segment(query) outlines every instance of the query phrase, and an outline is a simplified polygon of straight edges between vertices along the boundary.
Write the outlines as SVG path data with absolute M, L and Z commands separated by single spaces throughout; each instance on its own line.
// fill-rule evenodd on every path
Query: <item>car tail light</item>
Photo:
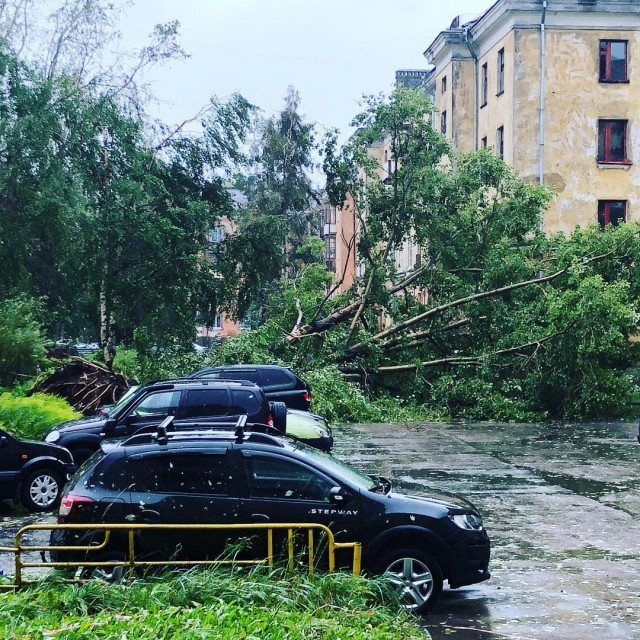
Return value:
M 303 396 L 305 401 L 310 402 L 311 400 L 311 393 L 310 395 L 309 391 L 306 391 Z
M 62 524 L 72 522 L 78 511 L 79 507 L 83 504 L 95 502 L 94 500 L 88 497 L 69 495 L 67 495 L 62 498 L 59 509 L 58 519 L 58 523 Z
M 270 413 L 267 422 L 268 426 L 273 426 L 273 418 L 271 414 Z

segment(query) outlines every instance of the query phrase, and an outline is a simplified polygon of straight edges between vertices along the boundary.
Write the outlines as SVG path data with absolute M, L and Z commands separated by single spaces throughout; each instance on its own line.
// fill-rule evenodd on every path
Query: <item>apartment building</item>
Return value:
M 434 124 L 452 141 L 453 148 L 463 151 L 491 147 L 529 181 L 548 185 L 557 194 L 540 223 L 546 232 L 570 231 L 577 226 L 598 221 L 601 225 L 640 220 L 640 0 L 498 0 L 482 16 L 456 18 L 448 29 L 441 32 L 423 53 L 434 69 L 426 84 L 439 112 Z

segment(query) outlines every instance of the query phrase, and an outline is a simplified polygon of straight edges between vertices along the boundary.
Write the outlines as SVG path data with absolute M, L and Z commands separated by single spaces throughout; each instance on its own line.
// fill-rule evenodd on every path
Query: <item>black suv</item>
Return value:
M 236 381 L 179 379 L 151 383 L 143 386 L 109 410 L 109 414 L 88 418 L 83 418 L 63 423 L 50 430 L 45 436 L 45 441 L 65 447 L 71 452 L 76 463 L 80 464 L 99 448 L 101 441 L 105 438 L 120 438 L 153 429 L 168 416 L 174 416 L 177 427 L 184 421 L 208 423 L 233 421 L 245 414 L 248 422 L 273 426 L 284 434 L 286 430 L 286 406 L 282 403 L 269 403 L 261 388 L 250 382 Z
M 188 378 L 207 379 L 248 380 L 261 387 L 270 401 L 284 402 L 290 408 L 308 411 L 311 404 L 311 391 L 307 383 L 294 374 L 292 370 L 288 367 L 277 365 L 238 364 L 212 367 L 205 368 L 190 374 Z
M 389 480 L 367 476 L 328 455 L 299 443 L 261 433 L 240 434 L 222 430 L 167 433 L 160 428 L 157 435 L 142 434 L 117 443 L 108 443 L 77 472 L 68 485 L 60 507 L 58 522 L 63 524 L 128 523 L 182 524 L 317 523 L 330 527 L 338 542 L 361 542 L 363 569 L 372 574 L 388 573 L 401 592 L 407 609 L 417 613 L 428 611 L 438 599 L 445 579 L 453 589 L 489 579 L 490 542 L 479 514 L 469 503 L 460 499 L 410 496 L 393 492 Z M 229 534 L 215 536 L 210 532 L 173 529 L 145 530 L 137 532 L 135 546 L 140 558 L 163 561 L 168 558 L 195 560 L 216 557 Z M 91 561 L 126 560 L 128 543 L 114 531 L 106 548 L 83 555 L 69 551 L 52 552 L 53 561 Z M 104 540 L 104 531 L 59 530 L 52 532 L 51 545 L 100 545 Z
M 68 477 L 75 469 L 71 455 L 66 449 L 52 444 L 18 439 L 0 428 L 0 499 L 12 499 L 16 504 L 21 503 L 30 511 L 39 512 L 53 509 L 59 501 L 62 488 Z

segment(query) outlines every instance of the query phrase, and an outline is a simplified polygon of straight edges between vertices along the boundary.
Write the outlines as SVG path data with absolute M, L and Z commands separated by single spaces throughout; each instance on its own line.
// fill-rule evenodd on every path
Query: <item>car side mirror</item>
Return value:
M 116 426 L 116 420 L 113 418 L 107 418 L 106 422 L 105 423 L 104 430 L 107 434 L 114 431 Z
M 8 440 L 6 436 L 0 436 L 0 448 L 6 447 L 8 444 Z
M 339 505 L 343 505 L 348 503 L 354 498 L 351 494 L 342 487 L 337 486 L 330 489 L 329 500 L 332 504 Z

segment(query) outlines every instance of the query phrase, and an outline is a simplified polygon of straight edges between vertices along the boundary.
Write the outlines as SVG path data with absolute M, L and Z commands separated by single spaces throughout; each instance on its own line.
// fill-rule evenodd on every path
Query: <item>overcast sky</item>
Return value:
M 127 46 L 141 46 L 155 24 L 175 19 L 180 22 L 181 44 L 191 57 L 147 76 L 158 102 L 151 110 L 167 124 L 174 124 L 194 115 L 214 94 L 222 98 L 238 91 L 269 115 L 281 109 L 288 85 L 294 86 L 301 95 L 301 113 L 322 127 L 337 127 L 345 133 L 351 119 L 358 111 L 358 102 L 362 95 L 390 91 L 396 68 L 427 68 L 423 53 L 440 31 L 448 27 L 457 15 L 478 15 L 490 7 L 492 0 L 303 0 L 136 0 L 120 26 Z

